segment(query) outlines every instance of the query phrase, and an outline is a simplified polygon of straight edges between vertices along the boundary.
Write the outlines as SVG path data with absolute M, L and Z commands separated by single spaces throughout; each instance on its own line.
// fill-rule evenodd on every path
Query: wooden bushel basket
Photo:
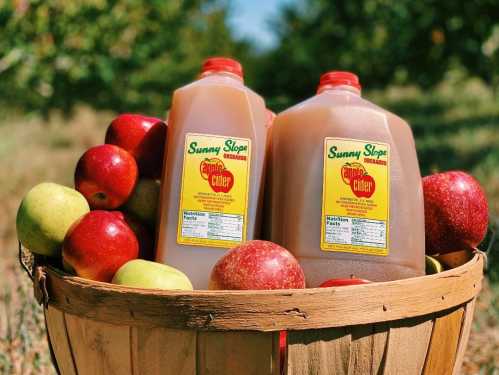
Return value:
M 69 276 L 50 266 L 35 266 L 35 293 L 44 304 L 49 339 L 58 369 L 64 375 L 176 375 L 209 374 L 253 375 L 279 374 L 279 331 L 288 330 L 288 352 L 284 367 L 287 374 L 299 375 L 320 374 L 423 374 L 440 375 L 459 374 L 472 322 L 476 297 L 481 288 L 484 256 L 476 253 L 466 265 L 438 274 L 390 282 L 318 289 L 267 291 L 205 291 L 183 292 L 134 289 Z

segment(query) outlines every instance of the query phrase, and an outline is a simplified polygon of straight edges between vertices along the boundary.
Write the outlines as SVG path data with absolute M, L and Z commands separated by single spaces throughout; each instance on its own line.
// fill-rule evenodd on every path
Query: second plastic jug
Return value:
M 169 116 L 169 128 L 160 200 L 160 218 L 158 226 L 158 244 L 156 260 L 171 265 L 185 272 L 196 289 L 207 289 L 212 267 L 227 249 L 247 240 L 254 239 L 259 235 L 265 159 L 267 139 L 268 117 L 263 99 L 244 85 L 242 67 L 237 61 L 227 58 L 209 58 L 203 65 L 201 76 L 198 80 L 175 91 Z
M 424 275 L 424 211 L 421 178 L 411 128 L 402 119 L 362 98 L 357 76 L 347 72 L 331 72 L 322 76 L 317 95 L 279 114 L 274 122 L 269 167 L 269 197 L 267 210 L 271 240 L 289 249 L 298 259 L 304 270 L 309 287 L 316 287 L 330 278 L 358 277 L 374 281 L 385 281 Z

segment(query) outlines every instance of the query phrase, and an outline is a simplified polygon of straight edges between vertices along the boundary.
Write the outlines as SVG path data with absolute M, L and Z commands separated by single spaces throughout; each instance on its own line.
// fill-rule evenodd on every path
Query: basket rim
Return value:
M 346 286 L 339 287 L 292 289 L 260 290 L 194 290 L 190 291 L 180 290 L 168 290 L 156 289 L 133 287 L 92 280 L 70 274 L 52 265 L 44 265 L 44 269 L 52 276 L 81 285 L 83 287 L 89 287 L 102 288 L 110 291 L 123 292 L 161 296 L 189 296 L 234 295 L 248 296 L 259 295 L 280 295 L 284 293 L 296 293 L 300 294 L 321 293 L 328 290 L 344 289 Z M 475 253 L 469 261 L 457 267 L 440 272 L 440 273 L 398 280 L 349 285 L 348 288 L 368 288 L 374 285 L 380 285 L 405 284 L 415 280 L 439 279 L 442 277 L 453 277 L 460 276 L 463 270 L 467 271 L 477 263 L 481 254 Z
M 208 330 L 240 330 L 273 331 L 295 329 L 325 328 L 390 321 L 435 313 L 467 303 L 479 293 L 483 276 L 484 255 L 476 253 L 470 261 L 456 268 L 436 274 L 400 280 L 339 287 L 254 291 L 170 291 L 134 288 L 93 281 L 66 274 L 51 266 L 42 266 L 47 278 L 48 305 L 69 314 L 100 321 L 133 326 L 161 326 L 170 328 Z

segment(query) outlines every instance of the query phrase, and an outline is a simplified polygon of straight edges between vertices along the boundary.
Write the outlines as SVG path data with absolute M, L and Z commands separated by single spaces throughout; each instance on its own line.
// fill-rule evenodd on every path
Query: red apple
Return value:
M 133 157 L 125 150 L 117 146 L 105 144 L 99 146 L 93 147 L 86 151 L 78 161 L 75 173 L 75 188 L 84 195 L 92 209 L 114 209 L 126 202 L 133 192 L 137 179 L 138 171 L 136 163 Z
M 320 285 L 321 288 L 328 287 L 338 287 L 352 285 L 357 285 L 370 283 L 370 281 L 365 279 L 353 278 L 338 278 L 336 279 L 330 279 L 324 282 Z
M 136 160 L 139 170 L 141 176 L 153 178 L 161 178 L 167 132 L 167 127 L 165 122 L 157 118 L 144 116 L 139 114 L 121 114 L 112 121 L 107 130 L 104 143 L 116 145 L 130 152 Z
M 125 213 L 124 218 L 126 222 L 135 234 L 138 241 L 139 247 L 139 258 L 147 260 L 154 261 L 154 241 L 149 229 L 131 214 Z
M 277 244 L 271 242 L 259 240 L 252 240 L 237 246 L 227 252 L 215 265 L 212 271 L 210 280 L 209 289 L 258 290 L 299 288 L 305 288 L 305 277 L 302 269 L 298 262 L 290 252 Z
M 135 234 L 126 223 L 122 213 L 97 210 L 88 213 L 73 224 L 68 231 L 63 243 L 62 255 L 64 264 L 75 272 L 78 276 L 98 281 L 110 282 L 116 271 L 125 263 L 138 257 L 139 245 Z
M 459 250 L 473 249 L 482 241 L 486 234 L 488 222 L 488 206 L 485 194 L 477 180 L 467 173 L 460 171 L 451 171 L 427 176 L 423 178 L 424 205 L 425 211 L 426 253 L 430 255 L 435 254 L 442 254 Z

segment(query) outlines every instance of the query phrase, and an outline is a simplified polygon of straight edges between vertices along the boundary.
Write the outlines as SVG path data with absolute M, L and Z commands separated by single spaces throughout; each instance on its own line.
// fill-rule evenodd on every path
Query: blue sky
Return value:
M 295 2 L 295 0 L 232 0 L 232 12 L 229 23 L 236 37 L 247 37 L 254 40 L 257 47 L 262 48 L 267 48 L 273 46 L 276 41 L 267 22 L 278 15 L 279 10 L 283 5 Z

